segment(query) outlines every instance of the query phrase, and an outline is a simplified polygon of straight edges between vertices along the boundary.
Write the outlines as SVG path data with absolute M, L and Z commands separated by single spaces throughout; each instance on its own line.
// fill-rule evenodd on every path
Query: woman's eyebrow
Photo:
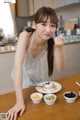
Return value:
M 42 21 L 42 23 L 47 23 L 47 21 Z
M 52 24 L 56 26 L 57 25 L 51 22 L 51 24 Z
M 51 22 L 51 24 L 55 26 L 56 28 L 56 24 L 55 24 Z

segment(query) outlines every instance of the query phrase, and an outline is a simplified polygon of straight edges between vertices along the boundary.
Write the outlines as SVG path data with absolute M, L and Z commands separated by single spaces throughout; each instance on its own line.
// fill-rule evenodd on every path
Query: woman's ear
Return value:
M 34 20 L 32 23 L 32 28 L 35 29 L 36 29 L 36 24 Z

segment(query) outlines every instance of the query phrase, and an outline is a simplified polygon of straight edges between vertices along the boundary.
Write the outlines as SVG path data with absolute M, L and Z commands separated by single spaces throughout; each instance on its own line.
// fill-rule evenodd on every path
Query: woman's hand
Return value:
M 59 36 L 54 38 L 55 46 L 59 47 L 60 46 L 64 45 L 64 34 L 60 34 Z
M 58 71 L 63 71 L 64 70 L 65 60 L 64 47 L 64 34 L 60 34 L 59 36 L 54 38 L 55 44 L 54 51 L 54 55 L 56 67 Z
M 21 116 L 25 110 L 25 104 L 18 104 L 18 102 L 15 106 L 10 109 L 7 113 L 7 119 L 10 120 L 16 120 L 17 118 L 18 112 L 20 115 Z

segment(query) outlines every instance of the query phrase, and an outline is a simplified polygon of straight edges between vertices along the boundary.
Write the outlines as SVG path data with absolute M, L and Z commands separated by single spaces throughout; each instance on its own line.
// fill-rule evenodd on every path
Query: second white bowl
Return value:
M 55 94 L 47 94 L 45 95 L 44 96 L 44 100 L 47 105 L 53 105 L 55 103 L 56 99 L 57 98 Z

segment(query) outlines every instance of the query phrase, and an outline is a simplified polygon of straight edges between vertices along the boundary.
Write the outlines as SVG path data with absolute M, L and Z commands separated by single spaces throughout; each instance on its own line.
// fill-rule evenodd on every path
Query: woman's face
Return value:
M 43 22 L 36 24 L 36 32 L 38 36 L 42 39 L 47 40 L 52 37 L 53 37 L 56 30 L 56 25 L 50 22 L 50 18 L 47 18 L 49 19 L 45 22 Z

